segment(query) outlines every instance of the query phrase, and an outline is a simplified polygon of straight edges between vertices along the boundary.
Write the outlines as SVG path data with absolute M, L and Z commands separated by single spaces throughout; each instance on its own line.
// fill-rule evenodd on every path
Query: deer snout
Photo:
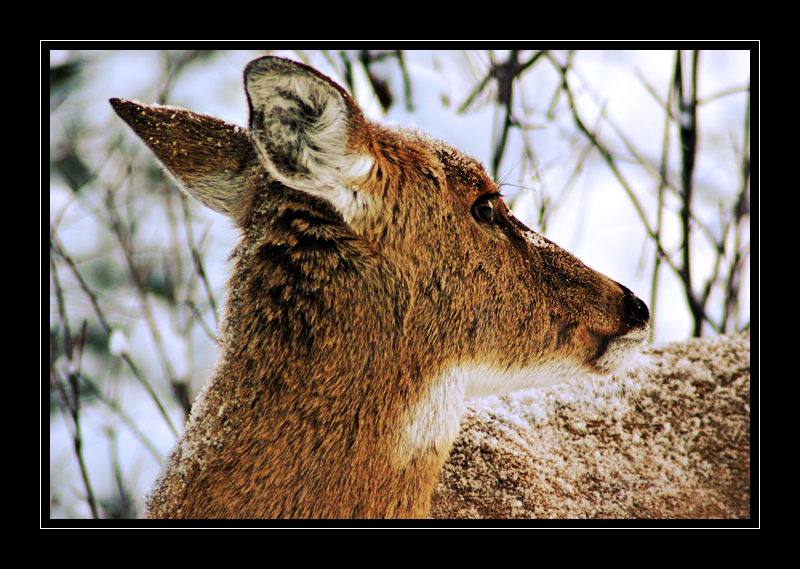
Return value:
M 618 283 L 617 284 L 624 291 L 623 299 L 624 323 L 628 325 L 629 331 L 648 327 L 650 317 L 649 310 L 646 304 L 626 287 Z

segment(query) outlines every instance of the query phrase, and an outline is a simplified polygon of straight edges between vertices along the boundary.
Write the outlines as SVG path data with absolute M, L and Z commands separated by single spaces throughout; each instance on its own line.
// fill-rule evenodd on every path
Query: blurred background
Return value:
M 282 55 L 309 64 L 348 89 L 372 121 L 416 126 L 481 160 L 497 182 L 517 218 L 579 257 L 586 264 L 628 287 L 649 304 L 653 320 L 652 340 L 658 342 L 742 331 L 750 326 L 750 51 L 744 51 L 175 51 L 58 51 L 50 51 L 49 118 L 49 319 L 50 517 L 55 518 L 129 518 L 138 515 L 144 498 L 182 426 L 194 397 L 212 373 L 217 353 L 216 331 L 236 232 L 225 218 L 182 195 L 158 166 L 149 151 L 114 114 L 107 100 L 114 97 L 178 106 L 246 126 L 249 119 L 241 75 L 247 62 L 264 54 Z

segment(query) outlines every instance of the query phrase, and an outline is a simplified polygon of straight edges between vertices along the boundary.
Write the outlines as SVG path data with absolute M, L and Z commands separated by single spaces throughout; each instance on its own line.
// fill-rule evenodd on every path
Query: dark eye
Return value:
M 490 223 L 494 220 L 496 203 L 495 205 L 493 196 L 479 198 L 473 205 L 472 212 L 474 217 L 478 220 L 483 222 Z

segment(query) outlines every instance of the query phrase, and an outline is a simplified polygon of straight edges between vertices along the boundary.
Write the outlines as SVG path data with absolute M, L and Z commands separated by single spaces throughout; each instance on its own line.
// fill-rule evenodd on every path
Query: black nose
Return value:
M 629 321 L 630 327 L 641 327 L 648 323 L 650 318 L 649 309 L 645 303 L 624 286 L 620 285 L 625 294 L 623 301 L 625 306 L 625 313 Z
M 650 316 L 648 307 L 643 301 L 634 295 L 626 299 L 630 305 L 629 310 L 630 310 L 629 314 L 631 319 L 639 322 L 643 325 L 649 322 Z

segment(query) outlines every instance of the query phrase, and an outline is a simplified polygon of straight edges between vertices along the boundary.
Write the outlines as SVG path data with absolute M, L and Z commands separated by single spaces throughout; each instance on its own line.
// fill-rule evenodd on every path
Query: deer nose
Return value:
M 617 283 L 620 286 L 624 293 L 623 301 L 624 305 L 624 312 L 629 325 L 633 328 L 639 328 L 644 326 L 649 322 L 650 318 L 649 310 L 646 304 L 626 287 Z

